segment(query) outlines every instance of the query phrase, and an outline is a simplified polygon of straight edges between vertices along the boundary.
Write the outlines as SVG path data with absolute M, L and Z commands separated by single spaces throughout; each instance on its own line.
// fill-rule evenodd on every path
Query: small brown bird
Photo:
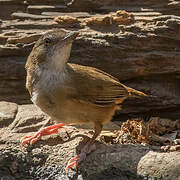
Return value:
M 141 92 L 128 87 L 122 84 L 114 77 L 98 69 L 91 67 L 68 63 L 67 62 L 69 58 L 73 40 L 77 37 L 78 32 L 71 32 L 69 33 L 63 30 L 53 30 L 43 35 L 36 43 L 27 60 L 26 67 L 27 73 L 26 86 L 32 98 L 33 103 L 40 107 L 40 109 L 51 117 L 57 123 L 61 122 L 63 123 L 43 128 L 33 136 L 24 137 L 21 144 L 22 146 L 27 143 L 32 144 L 43 136 L 58 132 L 58 129 L 66 125 L 93 122 L 95 131 L 93 136 L 81 151 L 81 153 L 76 157 L 72 159 L 66 169 L 67 170 L 74 165 L 77 166 L 80 161 L 84 160 L 87 154 L 91 152 L 93 146 L 92 146 L 95 140 L 100 133 L 102 129 L 103 124 L 111 120 L 114 113 L 117 109 L 121 109 L 119 105 L 129 96 L 138 97 L 145 97 L 146 95 Z

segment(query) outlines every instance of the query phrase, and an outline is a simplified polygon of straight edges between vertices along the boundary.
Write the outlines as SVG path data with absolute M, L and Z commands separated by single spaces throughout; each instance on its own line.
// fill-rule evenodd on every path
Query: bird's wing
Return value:
M 110 75 L 102 71 L 92 67 L 83 66 L 75 64 L 69 64 L 71 63 L 67 64 L 69 73 L 70 75 L 71 83 L 75 89 L 71 91 L 75 92 L 74 94 L 72 93 L 75 99 L 78 97 L 78 100 L 84 101 L 99 106 L 106 106 L 114 104 L 117 101 L 129 96 L 129 92 L 127 87 L 119 82 L 118 79 L 117 79 Z

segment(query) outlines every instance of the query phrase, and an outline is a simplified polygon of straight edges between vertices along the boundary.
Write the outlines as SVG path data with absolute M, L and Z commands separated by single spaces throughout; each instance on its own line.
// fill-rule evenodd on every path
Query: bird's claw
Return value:
M 28 143 L 31 145 L 40 139 L 42 135 L 41 134 L 39 131 L 38 133 L 34 134 L 36 135 L 29 136 L 25 136 L 21 141 L 21 145 L 20 143 L 21 148 L 21 150 L 23 146 Z
M 28 143 L 31 145 L 37 141 L 43 136 L 50 135 L 50 134 L 54 134 L 58 133 L 58 129 L 61 128 L 65 128 L 63 126 L 65 125 L 63 124 L 54 124 L 56 125 L 49 126 L 39 130 L 35 135 L 29 136 L 24 137 L 21 141 L 21 150 L 23 146 Z
M 68 164 L 65 169 L 65 174 L 67 175 L 70 168 L 72 168 L 74 165 L 76 170 L 77 170 L 79 164 L 79 160 L 80 156 L 81 155 L 77 156 L 69 160 Z

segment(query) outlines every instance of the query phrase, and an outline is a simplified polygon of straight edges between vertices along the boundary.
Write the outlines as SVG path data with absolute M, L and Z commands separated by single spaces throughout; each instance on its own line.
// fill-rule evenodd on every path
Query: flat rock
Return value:
M 61 5 L 30 5 L 27 7 L 28 13 L 35 14 L 40 14 L 45 11 L 49 11 L 53 12 L 53 11 L 57 12 L 61 12 L 67 10 L 67 6 Z
M 154 151 L 149 151 L 149 152 L 145 154 L 146 155 L 142 157 L 139 162 L 138 165 L 137 170 L 138 168 L 138 173 L 145 177 L 150 178 L 165 179 L 170 180 L 170 179 L 174 180 L 178 180 L 180 176 L 180 152 L 174 152 L 164 153 L 160 152 L 158 153 Z
M 3 126 L 7 126 L 14 120 L 18 110 L 18 106 L 17 104 L 3 101 L 1 101 L 0 104 L 0 128 L 5 127 Z
M 37 29 L 38 29 L 39 32 L 39 29 L 46 30 L 48 30 L 52 28 L 58 28 L 59 26 L 59 25 L 51 20 L 52 21 L 22 21 L 18 22 L 16 21 L 9 24 L 7 24 L 4 26 L 2 26 L 2 28 L 7 29 L 11 28 L 12 26 L 19 29 L 27 30 L 32 29 L 32 30 Z
M 9 37 L 6 37 L 2 35 L 0 37 L 0 42 L 1 44 L 5 44 L 8 38 Z
M 25 44 L 31 43 L 38 40 L 42 34 L 33 34 L 31 35 L 23 36 L 15 38 L 8 38 L 7 43 L 12 44 L 22 43 Z
M 14 46 L 4 46 L 0 45 L 0 55 L 1 57 L 16 56 L 26 56 L 27 55 L 24 49 L 22 48 L 21 48 Z
M 167 180 L 169 179 L 178 180 L 180 173 L 179 168 L 180 170 L 180 165 L 179 160 L 180 156 L 180 152 L 174 152 L 169 154 L 160 152 L 155 150 L 152 150 L 145 146 L 134 145 L 128 144 L 130 145 L 114 145 L 106 147 L 102 146 L 91 155 L 87 159 L 83 164 L 82 168 L 84 174 L 88 174 L 89 179 L 93 177 L 99 176 L 104 179 L 105 175 L 113 171 L 115 172 L 115 177 L 124 173 L 127 177 L 127 179 L 142 179 L 150 178 L 155 179 L 163 179 Z M 91 168 L 83 168 L 88 167 L 91 163 Z M 96 169 L 96 173 L 92 172 Z
M 112 122 L 109 122 L 105 124 L 104 123 L 103 130 L 109 130 L 110 131 L 117 130 L 121 129 L 119 128 L 121 127 Z M 74 127 L 84 129 L 93 129 L 94 127 L 94 125 L 92 124 L 84 124 L 80 125 L 71 125 Z
M 25 88 L 25 71 L 24 67 L 26 59 L 30 52 L 39 34 L 48 30 L 55 28 L 65 28 L 69 30 L 80 31 L 80 35 L 73 44 L 70 62 L 96 67 L 109 73 L 118 78 L 123 84 L 142 91 L 156 97 L 144 100 L 129 99 L 123 103 L 121 111 L 117 112 L 113 120 L 117 120 L 121 122 L 127 119 L 139 117 L 158 117 L 163 124 L 154 124 L 154 128 L 158 131 L 172 131 L 171 125 L 173 125 L 173 131 L 179 129 L 180 105 L 180 93 L 179 89 L 180 69 L 180 65 L 179 61 L 180 57 L 180 27 L 179 8 L 180 2 L 176 0 L 171 1 L 167 0 L 151 0 L 147 1 L 141 0 L 128 0 L 124 1 L 120 0 L 90 0 L 86 1 L 82 0 L 72 0 L 68 1 L 60 0 L 0 0 L 0 4 L 1 8 L 0 17 L 1 34 L 0 39 L 0 100 L 12 101 L 21 104 L 30 103 L 30 97 Z M 33 105 L 19 105 L 5 102 L 1 102 L 0 107 L 0 179 L 69 179 L 64 173 L 68 160 L 77 155 L 90 137 L 92 137 L 92 126 L 86 125 L 87 126 L 66 127 L 70 138 L 62 128 L 59 132 L 59 135 L 47 137 L 43 140 L 40 140 L 31 147 L 26 146 L 21 152 L 19 147 L 20 139 L 24 136 L 31 135 L 41 127 L 47 123 L 47 117 Z M 144 179 L 162 179 L 175 180 L 180 177 L 179 152 L 162 152 L 159 146 L 154 147 L 146 145 L 120 144 L 110 144 L 103 140 L 104 135 L 101 135 L 96 142 L 97 149 L 86 157 L 88 158 L 79 166 L 79 175 L 74 171 L 69 172 L 70 179 L 96 179 L 115 180 L 120 179 L 125 180 Z M 114 13 L 118 10 L 124 10 L 132 14 L 133 12 L 134 19 L 131 23 L 124 25 L 124 23 L 108 25 L 89 26 L 84 22 L 84 18 L 93 16 L 98 17 Z M 80 20 L 79 26 L 68 26 L 66 24 L 58 24 L 53 21 L 55 16 L 63 16 L 68 14 Z M 118 129 L 120 126 L 108 126 L 104 133 L 108 130 Z M 106 133 L 107 136 L 113 133 Z M 14 13 L 14 18 L 10 16 Z
M 37 131 L 43 124 L 44 126 L 45 120 L 47 120 L 47 116 L 36 106 L 32 105 L 21 105 L 20 107 L 19 105 L 18 111 L 16 117 L 13 122 L 9 127 L 14 132 L 28 132 Z
M 68 2 L 67 2 L 66 6 L 67 4 L 68 8 L 73 10 L 74 11 L 91 11 L 91 12 L 96 10 L 100 7 L 103 6 L 103 3 L 98 1 L 88 0 L 89 1 L 77 0 L 74 1 L 72 0 Z
M 14 13 L 10 16 L 12 16 L 12 18 L 17 19 L 15 18 L 22 19 L 31 19 L 35 20 L 48 19 L 53 19 L 53 17 L 49 16 L 36 15 L 27 13 L 16 12 L 18 13 L 14 12 L 16 13 Z
M 35 0 L 28 0 L 30 4 L 35 5 L 42 5 L 46 4 L 50 5 L 55 4 L 64 4 L 64 0 L 37 0 L 39 1 Z
M 75 127 L 71 126 L 66 126 L 66 132 L 62 127 L 57 135 L 46 136 L 37 142 L 31 147 L 27 146 L 20 150 L 20 140 L 23 136 L 27 136 L 31 135 L 41 127 L 44 125 L 48 125 L 48 118 L 45 114 L 41 112 L 39 108 L 32 104 L 26 105 L 18 105 L 13 103 L 1 102 L 0 105 L 0 118 L 6 118 L 2 121 L 3 125 L 0 129 L 1 136 L 0 137 L 0 172 L 1 176 L 10 178 L 11 174 L 17 179 L 28 178 L 30 177 L 35 179 L 40 178 L 64 178 L 66 174 L 64 170 L 69 160 L 78 155 L 81 149 L 92 135 L 92 130 L 88 125 L 84 130 L 84 126 Z M 180 152 L 176 151 L 172 152 L 162 152 L 159 146 L 142 145 L 134 144 L 110 144 L 103 140 L 104 133 L 108 134 L 112 137 L 112 132 L 107 131 L 103 131 L 100 137 L 96 141 L 96 150 L 89 154 L 85 160 L 80 164 L 78 173 L 71 169 L 68 174 L 71 178 L 78 176 L 78 179 L 113 179 L 115 180 L 119 178 L 128 180 L 152 178 L 153 179 L 177 180 L 180 175 Z M 114 130 L 114 126 L 110 125 L 108 130 Z M 11 119 L 11 124 L 5 122 L 7 119 Z M 164 122 L 164 128 L 168 124 Z
M 44 15 L 57 17 L 55 16 L 70 16 L 78 18 L 84 18 L 88 17 L 93 16 L 93 15 L 86 12 L 72 12 L 70 13 L 66 12 L 68 13 L 57 12 L 53 12 L 49 11 L 51 12 L 43 12 L 40 14 Z M 97 17 L 97 14 L 96 15 Z
M 162 21 L 170 19 L 175 19 L 180 20 L 180 17 L 175 15 L 163 15 L 161 16 L 152 18 L 154 19 L 152 20 L 158 21 Z
M 133 12 L 132 14 L 135 16 L 149 16 L 147 17 L 155 16 L 158 17 L 156 16 L 161 16 L 162 14 L 163 13 L 155 12 Z
M 25 103 L 29 102 L 29 96 L 25 88 L 25 72 L 23 66 L 29 53 L 34 45 L 32 41 L 35 40 L 36 32 L 49 30 L 55 28 L 65 28 L 69 30 L 78 30 L 80 34 L 76 41 L 73 43 L 70 62 L 96 67 L 109 73 L 116 77 L 124 84 L 131 87 L 157 97 L 155 100 L 139 102 L 135 100 L 126 101 L 121 112 L 116 116 L 120 120 L 125 118 L 140 116 L 146 114 L 156 114 L 165 118 L 178 119 L 180 115 L 178 110 L 180 106 L 179 79 L 180 64 L 179 61 L 180 54 L 179 41 L 180 37 L 179 2 L 175 0 L 171 2 L 160 0 L 156 2 L 154 0 L 146 1 L 142 0 L 128 1 L 107 0 L 95 1 L 89 0 L 85 2 L 82 0 L 64 1 L 50 0 L 42 1 L 29 0 L 24 2 L 14 0 L 19 6 L 15 4 L 11 5 L 2 5 L 7 11 L 4 15 L 15 12 L 28 12 L 28 9 L 37 9 L 38 12 L 44 13 L 44 15 L 33 14 L 20 14 L 26 19 L 3 20 L 1 24 L 2 34 L 10 32 L 13 30 L 21 31 L 21 34 L 12 34 L 7 37 L 3 36 L 0 41 L 5 45 L 0 47 L 0 64 L 4 66 L 0 71 L 0 79 L 2 83 L 0 85 L 0 99 L 21 103 Z M 121 15 L 114 19 L 120 23 L 111 23 L 110 21 L 97 25 L 89 26 L 84 20 L 87 14 L 96 18 L 102 16 L 106 17 L 118 10 L 122 12 L 129 11 L 123 15 L 134 13 L 132 20 L 127 24 L 123 24 L 121 20 Z M 49 16 L 54 19 L 54 13 L 63 13 L 66 8 L 66 13 L 76 16 L 78 23 L 68 24 L 64 20 L 64 23 L 56 23 L 51 19 L 47 19 Z M 56 12 L 57 8 L 63 8 L 67 7 L 60 12 Z M 9 47 L 6 43 L 12 43 L 17 45 Z M 27 34 L 31 29 L 34 34 Z M 46 15 L 45 20 L 41 17 Z M 32 15 L 32 19 L 27 18 Z M 106 18 L 102 20 L 106 21 Z
M 10 5 L 19 4 L 23 3 L 22 0 L 0 0 L 0 5 Z
M 63 178 L 69 179 L 73 177 L 79 177 L 75 179 L 102 179 L 106 180 L 111 179 L 115 180 L 120 178 L 129 180 L 150 178 L 152 179 L 177 180 L 180 175 L 179 168 L 179 162 L 180 152 L 164 153 L 160 152 L 157 147 L 154 150 L 147 146 L 129 144 L 123 145 L 119 144 L 115 145 L 106 145 L 96 141 L 96 150 L 87 156 L 86 160 L 79 165 L 78 172 L 70 170 L 68 174 L 69 178 L 65 176 L 64 170 L 67 164 L 68 160 L 78 155 L 80 150 L 91 135 L 87 131 L 70 128 L 67 129 L 71 137 L 70 139 L 64 137 L 62 130 L 60 136 L 52 137 L 45 140 L 36 142 L 32 147 L 23 148 L 23 151 L 20 151 L 20 147 L 18 146 L 20 137 L 17 133 L 12 134 L 9 131 L 9 137 L 7 140 L 8 144 L 1 144 L 0 153 L 0 171 L 3 176 L 11 176 L 13 170 L 15 178 L 16 177 L 50 178 L 48 177 L 64 179 Z M 16 163 L 15 170 L 11 167 Z M 12 144 L 10 139 L 14 139 Z M 5 129 L 3 134 L 6 134 Z

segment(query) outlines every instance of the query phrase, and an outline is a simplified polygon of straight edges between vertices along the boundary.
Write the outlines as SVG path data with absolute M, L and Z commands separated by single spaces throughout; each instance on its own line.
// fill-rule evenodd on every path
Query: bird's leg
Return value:
M 98 123 L 96 123 L 95 126 L 95 131 L 93 136 L 81 150 L 81 153 L 77 156 L 71 159 L 70 160 L 68 163 L 68 164 L 65 169 L 65 171 L 66 175 L 68 171 L 71 167 L 75 166 L 76 168 L 76 170 L 80 162 L 84 160 L 85 159 L 87 154 L 88 154 L 93 150 L 95 149 L 95 145 L 94 142 L 95 140 L 101 132 L 102 128 L 102 124 Z
M 36 133 L 34 135 L 30 136 L 25 136 L 21 141 L 21 146 L 22 148 L 25 144 L 30 143 L 30 145 L 31 145 L 38 140 L 43 136 L 49 135 L 52 134 L 56 134 L 58 133 L 58 129 L 61 128 L 63 128 L 64 124 L 62 123 L 58 124 L 57 124 L 42 128 Z

